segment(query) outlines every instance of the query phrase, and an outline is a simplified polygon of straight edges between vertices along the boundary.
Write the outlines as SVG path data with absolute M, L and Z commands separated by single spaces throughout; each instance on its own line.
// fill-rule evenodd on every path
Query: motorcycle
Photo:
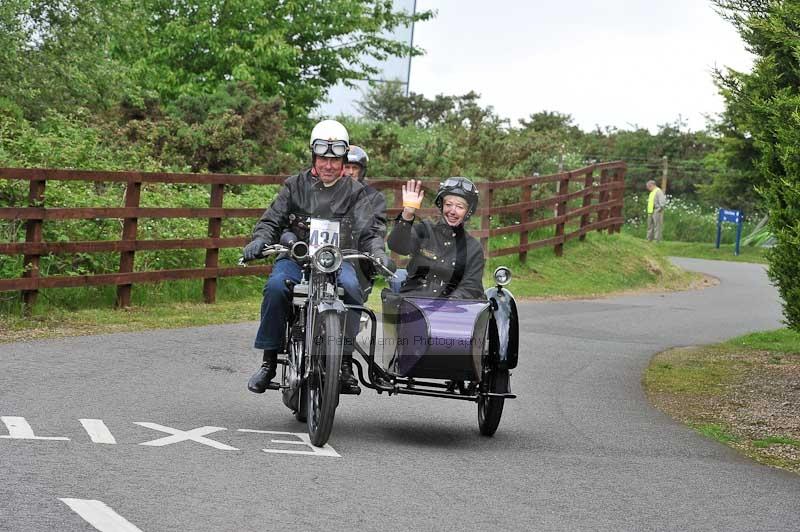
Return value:
M 344 341 L 345 320 L 349 311 L 355 311 L 368 318 L 353 348 L 363 357 L 364 365 L 354 357 L 353 366 L 362 385 L 379 393 L 413 395 L 474 401 L 478 406 L 478 424 L 481 435 L 492 436 L 498 428 L 505 400 L 516 398 L 510 388 L 511 369 L 517 366 L 519 325 L 515 298 L 506 287 L 511 279 L 511 271 L 503 266 L 494 271 L 495 286 L 486 290 L 486 300 L 439 299 L 405 296 L 398 292 L 405 270 L 391 271 L 372 255 L 338 247 L 337 241 L 308 244 L 287 231 L 279 244 L 265 247 L 261 254 L 262 258 L 278 255 L 290 256 L 303 268 L 302 280 L 292 286 L 291 313 L 286 325 L 283 346 L 278 361 L 282 366 L 280 381 L 271 383 L 269 389 L 280 390 L 283 402 L 300 422 L 306 422 L 311 444 L 322 447 L 330 437 L 339 400 L 339 379 Z M 336 282 L 342 263 L 346 261 L 371 261 L 375 270 L 388 278 L 390 287 L 381 293 L 383 330 L 381 342 L 384 352 L 380 363 L 376 358 L 378 321 L 374 312 L 366 306 L 344 304 L 343 291 Z

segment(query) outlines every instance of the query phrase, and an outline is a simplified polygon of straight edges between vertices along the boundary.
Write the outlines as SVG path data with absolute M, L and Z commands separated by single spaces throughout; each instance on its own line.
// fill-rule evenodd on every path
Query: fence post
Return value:
M 482 215 L 481 220 L 481 230 L 489 231 L 491 228 L 491 215 L 487 214 L 493 205 L 493 188 L 491 188 L 491 184 L 490 182 L 484 195 L 485 200 L 481 202 L 484 204 L 483 209 L 485 209 L 487 213 Z M 489 258 L 489 236 L 481 237 L 481 244 L 485 258 Z
M 30 207 L 43 207 L 46 181 L 42 180 L 31 180 L 29 187 L 29 200 L 28 202 Z M 40 257 L 41 256 L 37 253 L 23 255 L 23 278 L 39 278 Z M 42 231 L 43 219 L 28 219 L 26 222 L 26 243 L 38 243 L 42 241 Z M 22 290 L 22 298 L 25 314 L 30 313 L 38 295 L 38 289 L 34 288 L 33 290 Z
M 125 196 L 125 208 L 137 209 L 139 206 L 141 191 L 141 182 L 128 181 Z M 135 241 L 137 237 L 138 217 L 133 217 L 125 218 L 123 222 L 122 241 Z M 117 300 L 116 304 L 117 308 L 124 308 L 130 306 L 131 302 L 131 298 L 132 284 L 121 284 L 117 286 Z M 122 251 L 120 254 L 120 262 L 119 273 L 129 273 L 133 271 L 135 253 L 135 249 L 128 251 Z
M 624 206 L 624 189 L 625 167 L 620 167 L 615 169 L 614 178 L 614 182 L 620 184 L 620 188 L 614 191 L 615 206 L 612 209 L 612 217 L 616 218 L 620 218 L 623 216 Z M 620 221 L 611 226 L 610 232 L 615 233 L 619 233 L 624 222 L 625 221 Z
M 527 251 L 526 247 L 529 240 L 529 232 L 526 230 L 520 232 L 519 241 L 519 261 L 522 263 L 526 262 L 527 256 Z M 520 200 L 523 203 L 530 203 L 532 194 L 532 189 L 533 185 L 522 185 L 521 189 Z M 528 223 L 530 219 L 531 210 L 523 208 L 522 212 L 520 214 L 520 224 L 522 225 Z
M 564 217 L 567 213 L 568 205 L 566 200 L 561 198 L 569 193 L 569 180 L 570 174 L 568 173 L 558 182 L 557 195 L 560 201 L 558 201 L 556 209 L 556 217 Z M 561 219 L 555 226 L 555 237 L 561 237 L 563 238 L 565 226 L 565 220 Z M 563 249 L 564 245 L 563 240 L 555 244 L 554 249 L 555 254 L 558 258 L 563 255 Z
M 608 185 L 609 179 L 609 174 L 607 169 L 602 169 L 600 175 L 600 186 Z M 601 208 L 598 212 L 597 218 L 597 222 L 600 222 L 604 220 L 608 217 L 609 211 L 605 208 Z M 598 197 L 598 203 L 602 204 L 608 201 L 608 190 L 601 190 Z M 600 232 L 603 230 L 603 227 L 598 227 L 597 231 Z
M 583 198 L 582 207 L 589 207 L 592 201 L 593 193 L 585 191 L 592 189 L 594 177 L 593 175 L 594 171 L 594 166 L 585 174 L 584 185 L 584 190 L 585 194 Z M 590 222 L 590 214 L 588 213 L 582 215 L 580 221 L 580 229 L 583 230 Z M 586 233 L 580 235 L 579 240 L 584 242 L 586 238 Z
M 204 302 L 210 304 L 215 302 L 217 283 L 217 276 L 204 278 L 203 289 Z M 222 208 L 223 202 L 224 184 L 219 183 L 211 184 L 210 208 Z M 217 268 L 219 264 L 219 248 L 214 247 L 206 249 L 205 268 Z M 211 238 L 219 238 L 221 233 L 222 218 L 218 217 L 210 217 L 208 224 L 208 236 Z

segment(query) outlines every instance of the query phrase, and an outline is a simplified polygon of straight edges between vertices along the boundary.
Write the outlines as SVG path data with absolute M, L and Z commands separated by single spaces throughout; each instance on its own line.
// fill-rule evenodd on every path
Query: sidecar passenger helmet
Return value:
M 435 205 L 441 212 L 444 196 L 453 195 L 461 197 L 467 201 L 469 208 L 465 217 L 465 221 L 477 210 L 479 202 L 479 193 L 477 188 L 471 180 L 465 177 L 451 177 L 442 182 L 434 201 Z

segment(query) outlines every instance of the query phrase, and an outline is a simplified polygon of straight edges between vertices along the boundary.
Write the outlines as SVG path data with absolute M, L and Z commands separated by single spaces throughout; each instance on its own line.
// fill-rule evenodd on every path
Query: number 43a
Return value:
M 331 244 L 329 245 L 339 246 L 339 236 L 338 232 L 324 231 L 316 231 L 316 230 L 311 233 L 309 240 L 309 245 L 314 247 L 319 246 Z

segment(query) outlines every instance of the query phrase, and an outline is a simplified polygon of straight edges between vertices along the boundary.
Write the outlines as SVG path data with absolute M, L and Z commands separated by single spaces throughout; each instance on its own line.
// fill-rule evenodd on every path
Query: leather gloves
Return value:
M 256 238 L 244 247 L 243 256 L 246 261 L 249 261 L 261 258 L 261 254 L 267 242 L 260 238 Z

